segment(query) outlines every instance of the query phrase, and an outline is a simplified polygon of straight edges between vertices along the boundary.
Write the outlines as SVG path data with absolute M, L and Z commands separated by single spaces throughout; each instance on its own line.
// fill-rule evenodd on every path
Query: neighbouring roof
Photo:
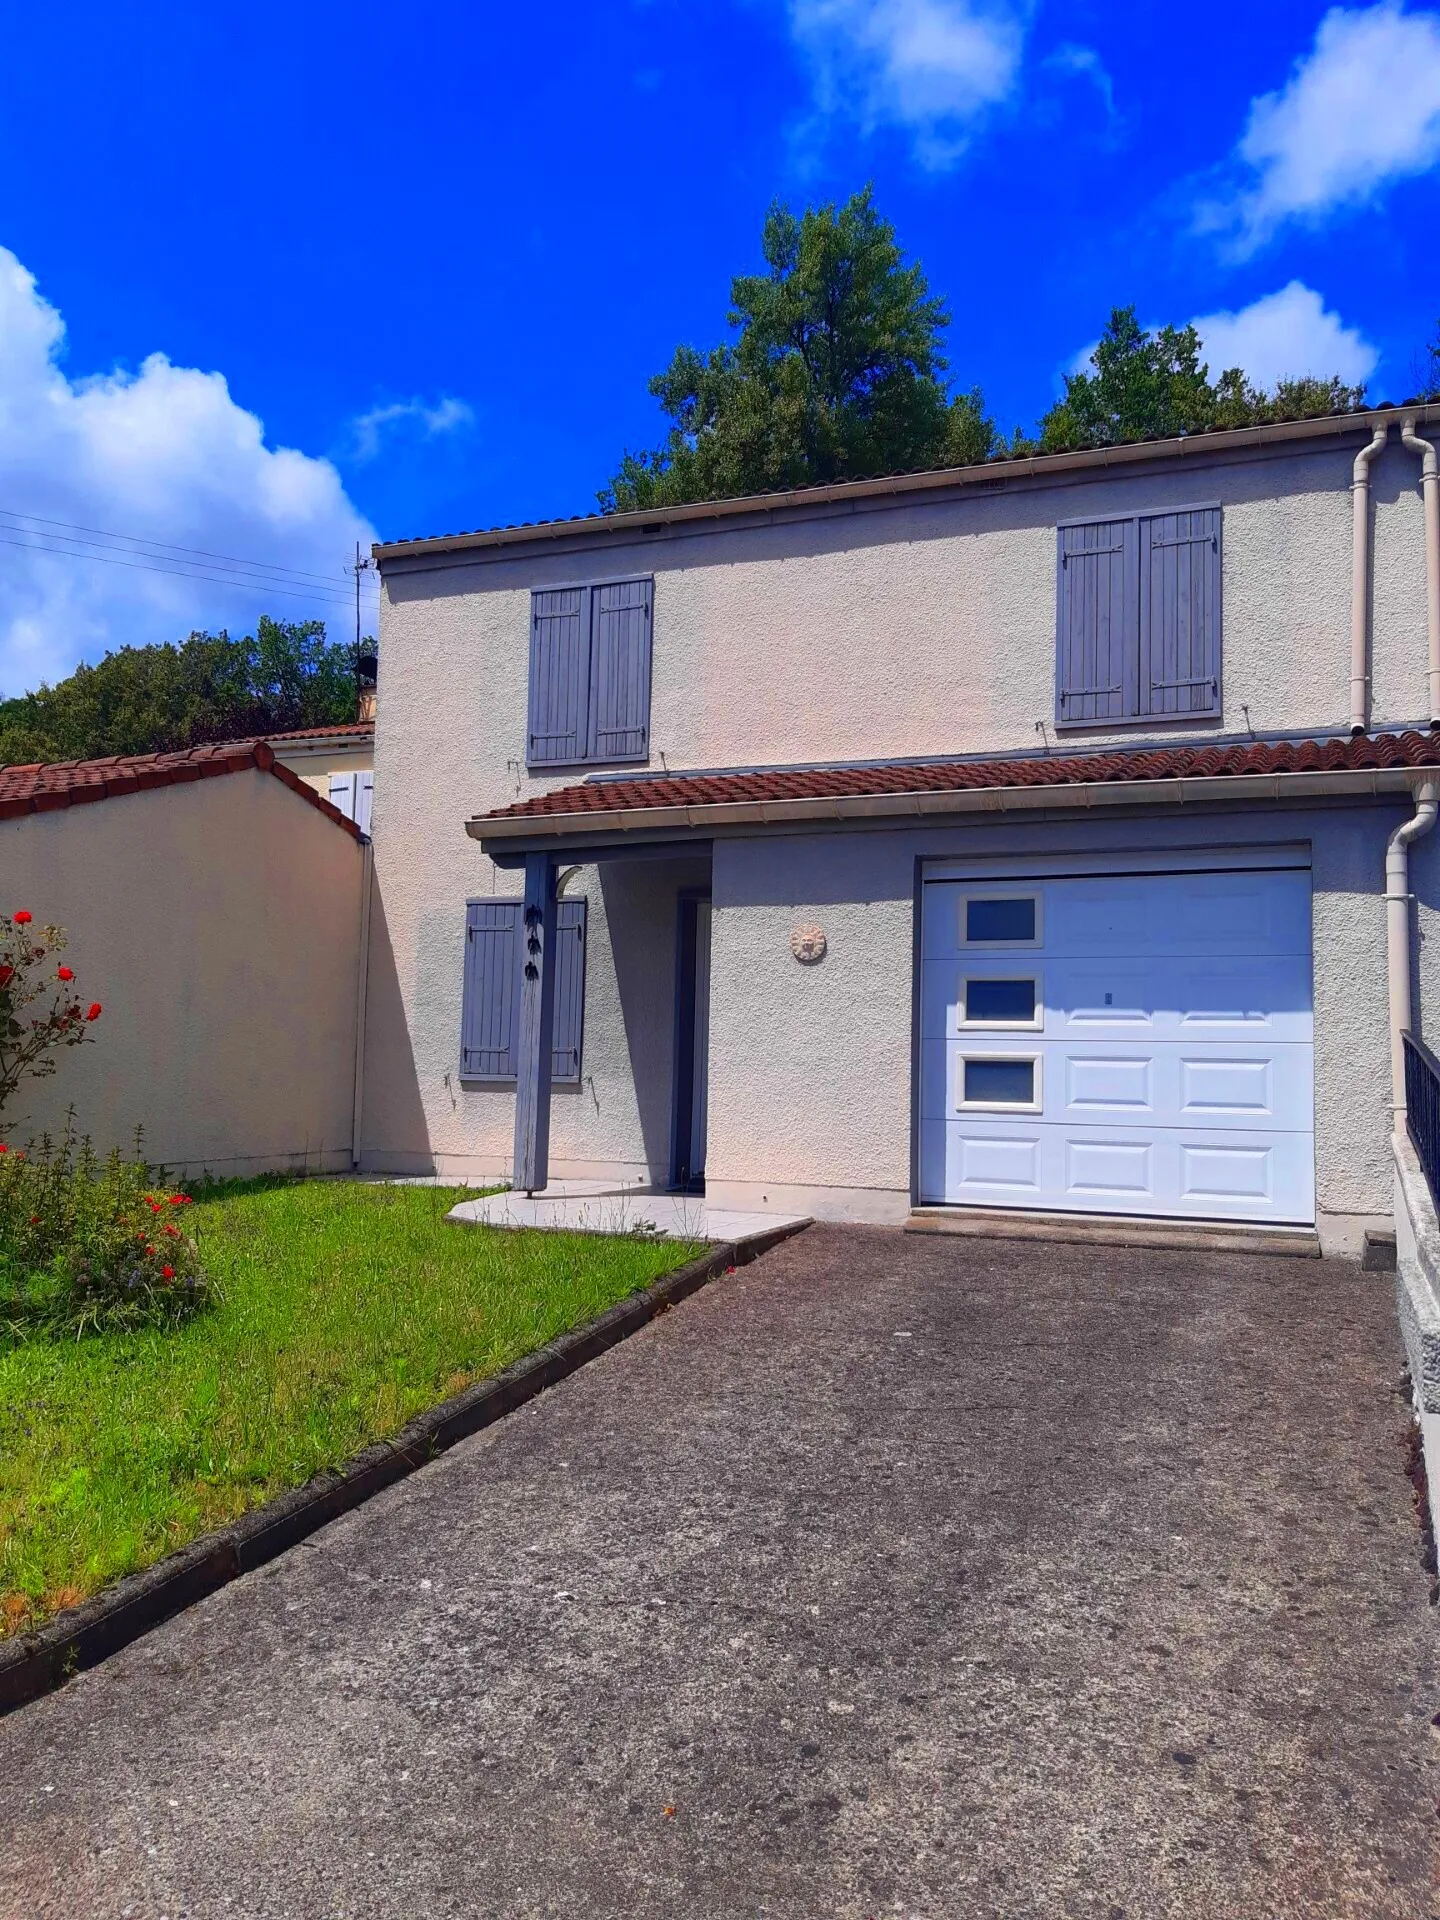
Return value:
M 356 838 L 363 838 L 358 828 L 327 800 L 279 761 L 267 740 L 251 740 L 210 744 L 175 753 L 108 757 L 88 760 L 0 767 L 0 820 L 57 810 L 149 790 L 252 770 L 268 772 Z
M 1440 735 L 1412 731 L 1363 737 L 1174 746 L 939 761 L 607 777 L 553 790 L 473 819 L 467 826 L 473 837 L 496 840 L 605 829 L 700 828 L 834 817 L 943 812 L 949 804 L 961 808 L 1042 803 L 1047 790 L 1069 790 L 1068 804 L 1085 804 L 1078 790 L 1125 789 L 1110 797 L 1142 800 L 1181 785 L 1223 788 L 1238 781 L 1235 798 L 1262 781 L 1279 798 L 1288 786 L 1302 793 L 1309 775 L 1369 792 L 1402 789 L 1413 769 L 1440 768 Z
M 606 515 L 600 513 L 451 534 L 373 543 L 372 553 L 377 562 L 436 557 L 451 553 L 588 536 L 619 539 L 660 532 L 685 523 L 741 516 L 791 515 L 822 507 L 928 492 L 997 489 L 1016 479 L 1056 479 L 1072 472 L 1163 460 L 1194 459 L 1277 444 L 1370 433 L 1377 424 L 1395 425 L 1408 416 L 1423 424 L 1440 424 L 1440 405 L 1412 402 L 1238 429 L 1214 429 L 1181 436 L 1131 441 L 1101 448 L 1059 454 L 999 456 L 985 463 Z
M 374 739 L 375 722 L 371 720 L 265 734 L 263 738 L 271 743 L 324 741 L 329 739 L 344 740 Z

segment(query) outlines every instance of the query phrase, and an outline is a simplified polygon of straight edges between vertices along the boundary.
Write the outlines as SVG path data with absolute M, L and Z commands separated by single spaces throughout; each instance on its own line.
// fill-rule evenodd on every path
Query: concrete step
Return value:
M 1026 1212 L 953 1206 L 913 1208 L 905 1224 L 905 1232 L 1163 1249 L 1263 1254 L 1307 1258 L 1320 1257 L 1319 1235 L 1312 1228 L 1235 1226 L 1167 1221 L 1128 1216 Z

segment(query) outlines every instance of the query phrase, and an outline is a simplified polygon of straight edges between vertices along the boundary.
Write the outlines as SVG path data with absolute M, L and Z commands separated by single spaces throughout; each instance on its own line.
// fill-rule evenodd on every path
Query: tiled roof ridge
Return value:
M 1047 451 L 1001 451 L 966 465 L 913 468 L 837 480 L 609 512 L 599 511 L 429 535 L 404 536 L 372 543 L 372 554 L 382 559 L 476 542 L 511 541 L 524 536 L 549 536 L 639 524 L 659 525 L 697 510 L 741 511 L 783 502 L 796 505 L 881 492 L 897 484 L 945 483 L 960 475 L 984 475 L 998 481 L 1019 472 L 1060 471 L 1067 465 L 1104 465 L 1118 454 L 1188 452 L 1212 443 L 1225 445 L 1267 441 L 1304 434 L 1343 433 L 1409 413 L 1430 419 L 1433 401 L 1419 396 L 1399 401 L 1383 400 L 1373 405 L 1329 409 L 1317 414 L 1292 414 L 1239 426 L 1217 424 L 1188 431 L 1131 435 L 1094 446 Z
M 1071 754 L 1057 752 L 1025 758 L 964 759 L 834 768 L 799 767 L 753 772 L 642 775 L 567 786 L 491 812 L 488 819 L 507 819 L 752 802 L 822 799 L 1008 788 L 1127 783 L 1156 780 L 1440 766 L 1440 736 L 1411 729 L 1401 733 L 1272 742 L 1159 745 Z
M 168 786 L 250 770 L 266 771 L 359 840 L 363 837 L 354 823 L 278 759 L 267 739 L 213 743 L 171 753 L 123 756 L 0 767 L 0 820 L 47 812 Z
M 337 736 L 373 736 L 375 732 L 375 720 L 369 720 L 267 733 L 260 737 L 269 742 L 299 740 Z

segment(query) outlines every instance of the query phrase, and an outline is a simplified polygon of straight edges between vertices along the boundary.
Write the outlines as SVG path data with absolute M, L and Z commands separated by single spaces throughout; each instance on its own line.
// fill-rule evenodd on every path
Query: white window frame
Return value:
M 956 1051 L 955 1063 L 954 1110 L 960 1112 L 1028 1116 L 1041 1115 L 1044 1105 L 1043 1056 L 1039 1051 L 980 1049 L 969 1048 Z M 981 1061 L 1031 1062 L 1034 1070 L 1033 1097 L 1032 1102 L 970 1101 L 964 1097 L 966 1063 L 972 1061 Z
M 957 940 L 961 950 L 983 952 L 1019 951 L 1042 948 L 1044 941 L 1044 889 L 1021 885 L 968 889 L 959 895 Z M 1006 940 L 970 940 L 967 935 L 968 908 L 971 901 L 1018 900 L 1033 899 L 1035 910 L 1035 936 L 1028 941 Z
M 956 1028 L 962 1032 L 1010 1032 L 1023 1033 L 1043 1031 L 1045 1012 L 1043 976 L 1039 968 L 1025 968 L 1017 966 L 991 972 L 972 968 L 963 969 L 959 978 L 956 1000 Z M 1031 1019 L 1011 1021 L 972 1019 L 968 1012 L 968 987 L 972 982 L 984 980 L 1027 980 L 1033 981 L 1035 993 L 1035 1010 Z

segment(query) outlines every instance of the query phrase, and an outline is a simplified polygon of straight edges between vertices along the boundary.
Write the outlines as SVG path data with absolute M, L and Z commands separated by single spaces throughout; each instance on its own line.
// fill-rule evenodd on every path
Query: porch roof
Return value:
M 1268 741 L 1253 740 L 1034 755 L 606 776 L 568 785 L 468 820 L 466 831 L 499 857 L 605 841 L 687 840 L 768 826 L 986 811 L 1220 800 L 1271 801 L 1317 794 L 1365 795 L 1404 792 L 1427 770 L 1440 768 L 1440 734 L 1411 730 L 1370 736 Z

